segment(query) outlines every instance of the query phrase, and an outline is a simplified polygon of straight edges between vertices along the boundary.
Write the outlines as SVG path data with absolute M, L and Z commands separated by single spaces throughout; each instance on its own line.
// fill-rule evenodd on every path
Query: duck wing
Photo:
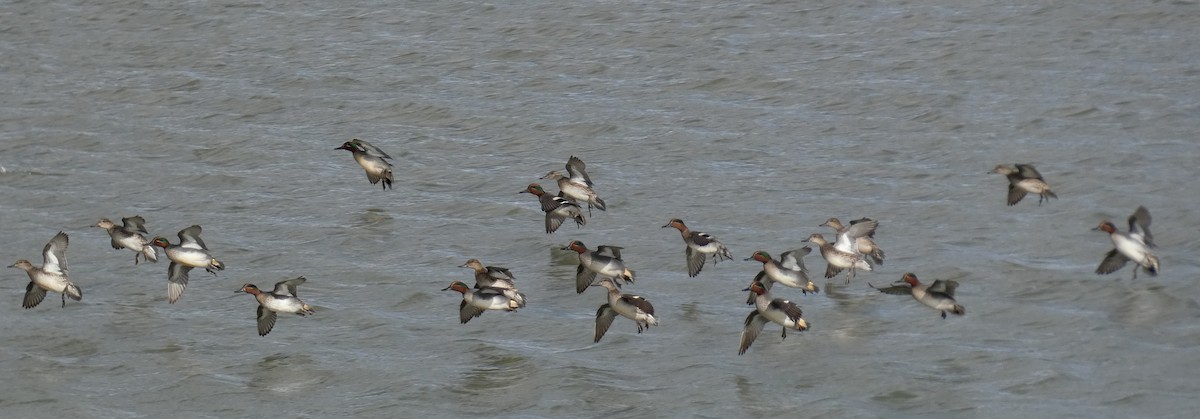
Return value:
M 373 145 L 365 140 L 358 139 L 354 139 L 350 142 L 360 147 L 366 154 L 386 159 L 392 159 L 392 157 L 378 147 Z
M 1014 183 L 1010 183 L 1007 198 L 1007 205 L 1011 206 L 1015 205 L 1023 199 L 1026 195 L 1027 191 L 1022 188 L 1018 187 Z
M 872 284 L 868 283 L 869 286 L 885 294 L 894 295 L 912 295 L 912 286 L 905 284 L 894 285 L 886 288 L 882 288 L 874 287 Z
M 274 287 L 272 294 L 280 295 L 284 295 L 284 291 L 294 297 L 298 297 L 297 292 L 297 286 L 307 281 L 304 275 L 296 278 L 288 280 L 277 282 Z
M 1037 179 L 1042 180 L 1043 178 L 1041 174 L 1036 169 L 1033 165 L 1027 164 L 1014 164 L 1018 171 L 1018 176 L 1024 179 Z
M 596 277 L 597 273 L 587 269 L 581 264 L 577 266 L 576 279 L 576 289 L 577 293 L 582 293 L 592 284 Z
M 31 281 L 27 286 L 22 305 L 24 309 L 29 309 L 35 307 L 43 301 L 47 293 L 45 289 L 41 288 Z
M 139 233 L 148 234 L 145 224 L 146 222 L 142 216 L 134 216 L 132 217 L 128 217 L 122 218 L 122 230 L 134 234 Z
M 851 226 L 861 223 L 866 222 L 875 221 L 867 217 L 863 217 L 863 218 L 855 220 L 849 222 Z M 872 228 L 867 235 L 867 237 L 873 238 L 875 233 L 875 228 Z M 876 221 L 876 229 L 878 226 L 878 222 Z
M 746 318 L 744 322 L 744 327 L 741 336 L 739 346 L 738 355 L 744 354 L 762 331 L 768 320 L 764 317 L 756 310 L 752 310 Z
M 168 269 L 168 297 L 169 303 L 175 303 L 181 296 L 188 284 L 191 267 L 172 261 Z
M 207 250 L 208 249 L 206 245 L 200 237 L 202 230 L 201 225 L 193 225 L 178 232 L 178 236 L 180 240 L 180 246 L 182 247 Z
M 811 247 L 806 246 L 804 247 L 784 252 L 780 256 L 780 262 L 781 266 L 787 269 L 804 272 L 808 272 L 803 262 L 803 257 L 811 253 L 812 249 Z
M 654 309 L 650 302 L 641 296 L 632 294 L 624 294 L 620 296 L 621 300 L 631 304 L 643 312 L 650 315 L 654 315 Z
M 953 299 L 958 283 L 952 280 L 936 280 L 925 290 L 929 293 L 934 294 L 939 294 Z
M 622 259 L 620 251 L 624 248 L 622 247 L 607 245 L 602 245 L 597 247 L 595 254 L 603 256 L 608 256 L 620 260 Z
M 257 328 L 260 336 L 265 336 L 272 330 L 277 320 L 277 313 L 268 309 L 260 304 L 257 310 Z
M 1143 242 L 1149 247 L 1156 247 L 1153 241 L 1152 235 L 1149 229 L 1151 222 L 1151 217 L 1149 211 L 1143 206 L 1139 206 L 1135 212 L 1128 218 L 1129 226 L 1129 230 L 1131 234 L 1139 235 L 1143 238 Z
M 65 254 L 69 241 L 68 235 L 61 231 L 51 239 L 46 245 L 43 250 L 44 263 L 42 269 L 47 272 L 59 274 L 67 277 L 68 269 Z
M 610 327 L 616 315 L 616 313 L 609 304 L 605 303 L 596 311 L 594 342 L 599 342 Z
M 791 321 L 798 321 L 802 316 L 802 309 L 792 301 L 780 298 L 776 298 L 769 303 L 769 307 L 772 308 L 778 309 L 784 312 Z
M 594 186 L 586 171 L 586 165 L 582 160 L 575 156 L 571 156 L 566 164 L 566 169 L 572 182 L 585 185 L 590 188 Z
M 685 253 L 689 277 L 696 277 L 703 267 L 706 261 L 706 254 L 702 252 L 696 251 L 690 246 L 685 246 Z
M 1095 272 L 1098 274 L 1108 274 L 1116 271 L 1122 268 L 1129 260 L 1126 256 L 1114 248 L 1108 252 L 1098 267 Z

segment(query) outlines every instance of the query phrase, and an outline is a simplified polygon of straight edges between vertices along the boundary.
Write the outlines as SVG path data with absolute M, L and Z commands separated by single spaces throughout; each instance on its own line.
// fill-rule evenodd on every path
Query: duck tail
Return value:
M 1053 198 L 1058 199 L 1057 195 L 1052 191 L 1050 189 L 1046 189 L 1042 194 L 1048 198 Z
M 856 263 L 856 269 L 860 269 L 866 271 L 873 271 L 873 267 L 872 266 L 866 259 L 862 259 Z
M 597 196 L 591 204 L 596 208 L 603 211 L 606 211 L 606 205 L 604 201 L 599 197 Z
M 580 212 L 576 214 L 575 213 L 574 220 L 577 225 L 577 227 L 581 227 L 586 225 L 586 219 L 582 213 L 583 212 Z
M 876 246 L 870 255 L 873 260 L 875 264 L 880 266 L 883 264 L 885 256 L 884 251 L 877 246 Z
M 801 290 L 803 291 L 812 292 L 810 293 L 816 294 L 820 292 L 820 288 L 814 283 L 810 281 L 806 287 Z
M 148 244 L 143 247 L 141 254 L 145 257 L 145 259 L 151 262 L 157 262 L 157 253 L 154 246 Z
M 964 315 L 965 313 L 965 308 L 963 305 L 959 304 L 955 304 L 950 312 L 956 315 Z
M 805 331 L 809 329 L 809 324 L 803 319 L 797 319 L 796 322 L 796 330 L 799 331 Z
M 64 291 L 68 297 L 79 302 L 82 298 L 83 294 L 80 288 L 73 284 L 68 284 Z
M 384 170 L 383 177 L 382 188 L 385 190 L 391 188 L 393 183 L 393 174 L 391 169 Z
M 722 245 L 719 249 L 718 257 L 714 259 L 714 265 L 718 261 L 723 257 L 726 260 L 734 260 L 728 248 Z
M 1159 260 L 1156 256 L 1148 255 L 1147 257 L 1149 264 L 1149 266 L 1144 267 L 1144 270 L 1153 276 L 1157 275 L 1159 271 Z
M 221 262 L 215 258 L 211 258 L 210 265 L 214 268 L 218 270 L 223 270 L 225 269 L 225 265 Z
M 627 282 L 631 283 L 635 282 L 635 271 L 631 269 L 626 268 L 623 273 L 622 275 L 622 279 L 626 280 Z

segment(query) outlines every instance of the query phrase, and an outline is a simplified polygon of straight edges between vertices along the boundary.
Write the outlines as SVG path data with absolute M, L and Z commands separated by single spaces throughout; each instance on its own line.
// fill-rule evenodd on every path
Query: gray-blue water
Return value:
M 69 267 L 85 298 L 60 309 L 57 293 L 30 311 L 19 307 L 27 277 L 7 268 L 0 283 L 0 406 L 5 417 L 467 417 L 739 417 L 790 416 L 813 417 L 1190 417 L 1199 406 L 1200 314 L 1196 288 L 1200 144 L 1200 9 L 1195 2 L 1007 3 L 933 0 L 906 2 L 536 1 L 488 2 L 6 2 L 0 10 L 0 261 L 41 260 L 39 251 L 59 229 L 70 234 Z M 830 216 L 881 220 L 877 240 L 890 256 L 884 265 L 844 286 L 839 278 L 814 296 L 777 286 L 775 295 L 798 301 L 813 329 L 782 340 L 770 325 L 745 356 L 736 356 L 747 285 L 761 265 L 740 260 L 759 248 L 774 254 L 794 248 Z M 632 322 L 619 317 L 600 344 L 590 339 L 601 292 L 573 293 L 574 256 L 558 249 L 571 240 L 621 246 L 639 281 L 626 289 L 652 301 L 663 324 L 638 336 Z M 166 303 L 166 263 L 133 266 L 132 252 L 112 249 L 97 219 L 145 216 L 152 233 L 169 237 L 193 223 L 227 269 L 215 278 L 197 270 L 180 303 Z M 534 198 L 516 193 L 572 155 L 583 158 L 609 210 L 547 236 Z M 1150 208 L 1162 269 L 1160 276 L 1091 273 L 1112 244 L 1094 228 L 1102 218 L 1123 221 L 1140 204 Z M 470 280 L 466 258 L 511 268 L 531 303 L 514 313 L 489 312 L 463 326 L 457 320 L 458 293 L 439 291 L 453 280 Z M 264 287 L 299 274 L 308 278 L 299 295 L 318 309 L 315 317 L 282 316 L 269 336 L 256 336 L 253 297 L 233 292 L 248 281 Z M 867 285 L 892 283 L 908 270 L 925 279 L 956 279 L 967 315 L 945 319 L 908 297 L 879 294 Z M 675 216 L 725 242 L 737 257 L 687 278 L 679 233 L 659 227 Z M 1034 162 L 1061 198 L 1039 206 L 1034 197 L 1007 208 L 1005 178 L 987 172 L 998 163 Z M 372 187 L 340 143 L 363 138 L 395 155 L 395 190 Z M 805 261 L 818 274 L 826 265 L 815 253 Z

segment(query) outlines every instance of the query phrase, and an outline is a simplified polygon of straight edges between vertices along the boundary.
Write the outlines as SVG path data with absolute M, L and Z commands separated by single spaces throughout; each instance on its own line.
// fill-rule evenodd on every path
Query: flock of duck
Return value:
M 814 250 L 808 246 L 782 252 L 777 260 L 764 250 L 757 250 L 744 260 L 760 261 L 764 266 L 744 291 L 750 292 L 746 303 L 754 306 L 744 321 L 738 352 L 743 355 L 768 323 L 781 325 L 783 339 L 789 330 L 805 332 L 809 327 L 798 304 L 791 300 L 771 296 L 772 284 L 799 289 L 803 294 L 818 293 L 821 289 L 812 281 L 802 259 Z M 637 274 L 624 264 L 619 246 L 601 245 L 591 250 L 582 242 L 574 239 L 561 249 L 577 253 L 576 292 L 581 294 L 593 286 L 606 289 L 606 301 L 596 310 L 594 342 L 599 342 L 618 316 L 634 321 L 639 334 L 658 323 L 652 303 L 642 296 L 621 292 L 624 285 L 634 283 Z M 135 253 L 135 262 L 157 262 L 159 247 L 170 261 L 167 272 L 167 300 L 174 304 L 184 295 L 191 269 L 202 268 L 214 275 L 225 268 L 200 237 L 201 227 L 195 224 L 178 232 L 178 245 L 161 236 L 148 240 L 144 217 L 123 217 L 121 226 L 102 218 L 94 226 L 108 231 L 113 249 L 129 249 Z M 853 280 L 857 271 L 869 271 L 885 262 L 885 252 L 874 240 L 879 221 L 864 217 L 844 224 L 837 218 L 830 218 L 820 226 L 834 230 L 832 242 L 817 232 L 802 240 L 815 246 L 826 263 L 825 278 L 832 279 L 844 271 L 846 284 Z M 541 177 L 557 182 L 558 194 L 548 193 L 539 183 L 531 183 L 519 193 L 530 193 L 538 198 L 547 235 L 556 232 L 568 218 L 582 228 L 594 209 L 607 210 L 580 158 L 571 155 L 565 166 L 566 174 L 554 170 Z M 444 289 L 461 293 L 458 318 L 464 324 L 490 310 L 514 311 L 526 306 L 526 295 L 517 289 L 515 276 L 506 268 L 486 265 L 474 258 L 459 266 L 474 271 L 475 285 L 456 280 Z M 1117 271 L 1131 261 L 1137 263 L 1132 276 L 1136 280 L 1138 267 L 1152 275 L 1159 273 L 1159 260 L 1150 250 L 1155 246 L 1149 228 L 1152 219 L 1146 207 L 1140 205 L 1128 219 L 1128 230 L 1123 232 L 1106 219 L 1095 228 L 1108 234 L 1113 245 L 1094 272 L 1105 275 Z M 83 296 L 82 290 L 70 280 L 66 257 L 69 235 L 60 231 L 43 247 L 43 265 L 38 267 L 23 259 L 8 267 L 25 270 L 30 280 L 21 306 L 28 309 L 38 306 L 50 291 L 61 294 L 63 308 L 68 297 L 79 302 Z M 297 287 L 307 279 L 300 277 L 276 283 L 271 291 L 265 291 L 252 284 L 245 284 L 236 291 L 253 295 L 258 303 L 257 327 L 260 337 L 268 334 L 276 324 L 277 313 L 314 314 L 313 308 L 297 297 Z M 904 273 L 899 281 L 885 288 L 871 287 L 885 294 L 909 295 L 922 304 L 938 311 L 943 319 L 950 313 L 963 316 L 966 308 L 955 300 L 956 280 L 936 280 L 931 283 L 921 282 L 914 273 Z M 661 227 L 678 229 L 685 246 L 685 266 L 689 277 L 698 276 L 710 258 L 713 264 L 734 258 L 727 247 L 711 234 L 689 229 L 684 221 L 676 218 Z M 1007 205 L 1014 206 L 1030 193 L 1039 195 L 1038 205 L 1057 196 L 1032 164 L 998 165 L 991 171 L 1008 177 Z M 379 184 L 386 190 L 393 184 L 391 156 L 369 142 L 353 138 L 335 149 L 350 151 L 372 185 Z

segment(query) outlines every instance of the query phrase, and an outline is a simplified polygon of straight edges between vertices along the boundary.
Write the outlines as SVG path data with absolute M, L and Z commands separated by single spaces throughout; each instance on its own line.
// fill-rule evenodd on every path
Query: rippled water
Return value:
M 6 239 L 2 260 L 32 259 L 59 229 L 71 234 L 70 267 L 86 298 L 59 309 L 56 294 L 31 311 L 19 308 L 26 277 L 7 269 L 0 315 L 0 409 L 8 416 L 164 417 L 497 416 L 543 417 L 958 416 L 1192 416 L 1200 340 L 1196 253 L 1200 94 L 1200 9 L 1191 1 L 1090 4 L 962 2 L 440 2 L 282 3 L 101 1 L 97 2 L 8 2 L 0 13 L 0 214 Z M 800 302 L 813 328 L 782 341 L 771 325 L 744 357 L 735 352 L 745 314 L 743 289 L 760 266 L 740 260 L 759 248 L 775 254 L 796 247 L 828 217 L 881 219 L 878 241 L 890 255 L 885 265 L 842 286 L 840 278 L 814 297 L 779 288 L 774 294 Z M 621 246 L 639 281 L 628 289 L 653 301 L 663 325 L 638 336 L 631 321 L 619 318 L 600 344 L 590 342 L 600 292 L 573 293 L 574 257 L 559 248 L 572 239 Z M 144 215 L 152 232 L 169 237 L 190 224 L 202 224 L 206 243 L 230 267 L 215 278 L 197 271 L 180 304 L 165 302 L 166 264 L 132 266 L 132 252 L 112 250 L 96 219 Z M 609 207 L 580 230 L 570 226 L 546 236 L 533 197 L 515 193 L 572 155 L 582 156 Z M 1103 217 L 1122 222 L 1139 205 L 1150 207 L 1164 273 L 1131 281 L 1128 268 L 1104 278 L 1091 273 L 1111 244 L 1092 228 Z M 490 313 L 460 326 L 457 294 L 438 290 L 471 274 L 458 266 L 471 257 L 512 269 L 531 304 L 517 313 Z M 253 298 L 233 291 L 246 281 L 265 286 L 300 274 L 308 277 L 299 294 L 319 310 L 311 317 L 282 316 L 270 336 L 256 337 Z M 904 271 L 957 281 L 966 316 L 946 319 L 906 297 L 883 295 L 867 287 L 896 281 Z M 738 258 L 687 278 L 679 234 L 659 227 L 674 216 L 721 238 Z M 1006 180 L 986 172 L 998 163 L 1035 162 L 1062 198 L 1039 207 L 1030 197 L 1016 207 L 1004 206 Z M 339 143 L 353 137 L 368 139 L 396 157 L 396 189 L 373 188 Z M 810 270 L 824 271 L 820 256 L 809 256 Z

